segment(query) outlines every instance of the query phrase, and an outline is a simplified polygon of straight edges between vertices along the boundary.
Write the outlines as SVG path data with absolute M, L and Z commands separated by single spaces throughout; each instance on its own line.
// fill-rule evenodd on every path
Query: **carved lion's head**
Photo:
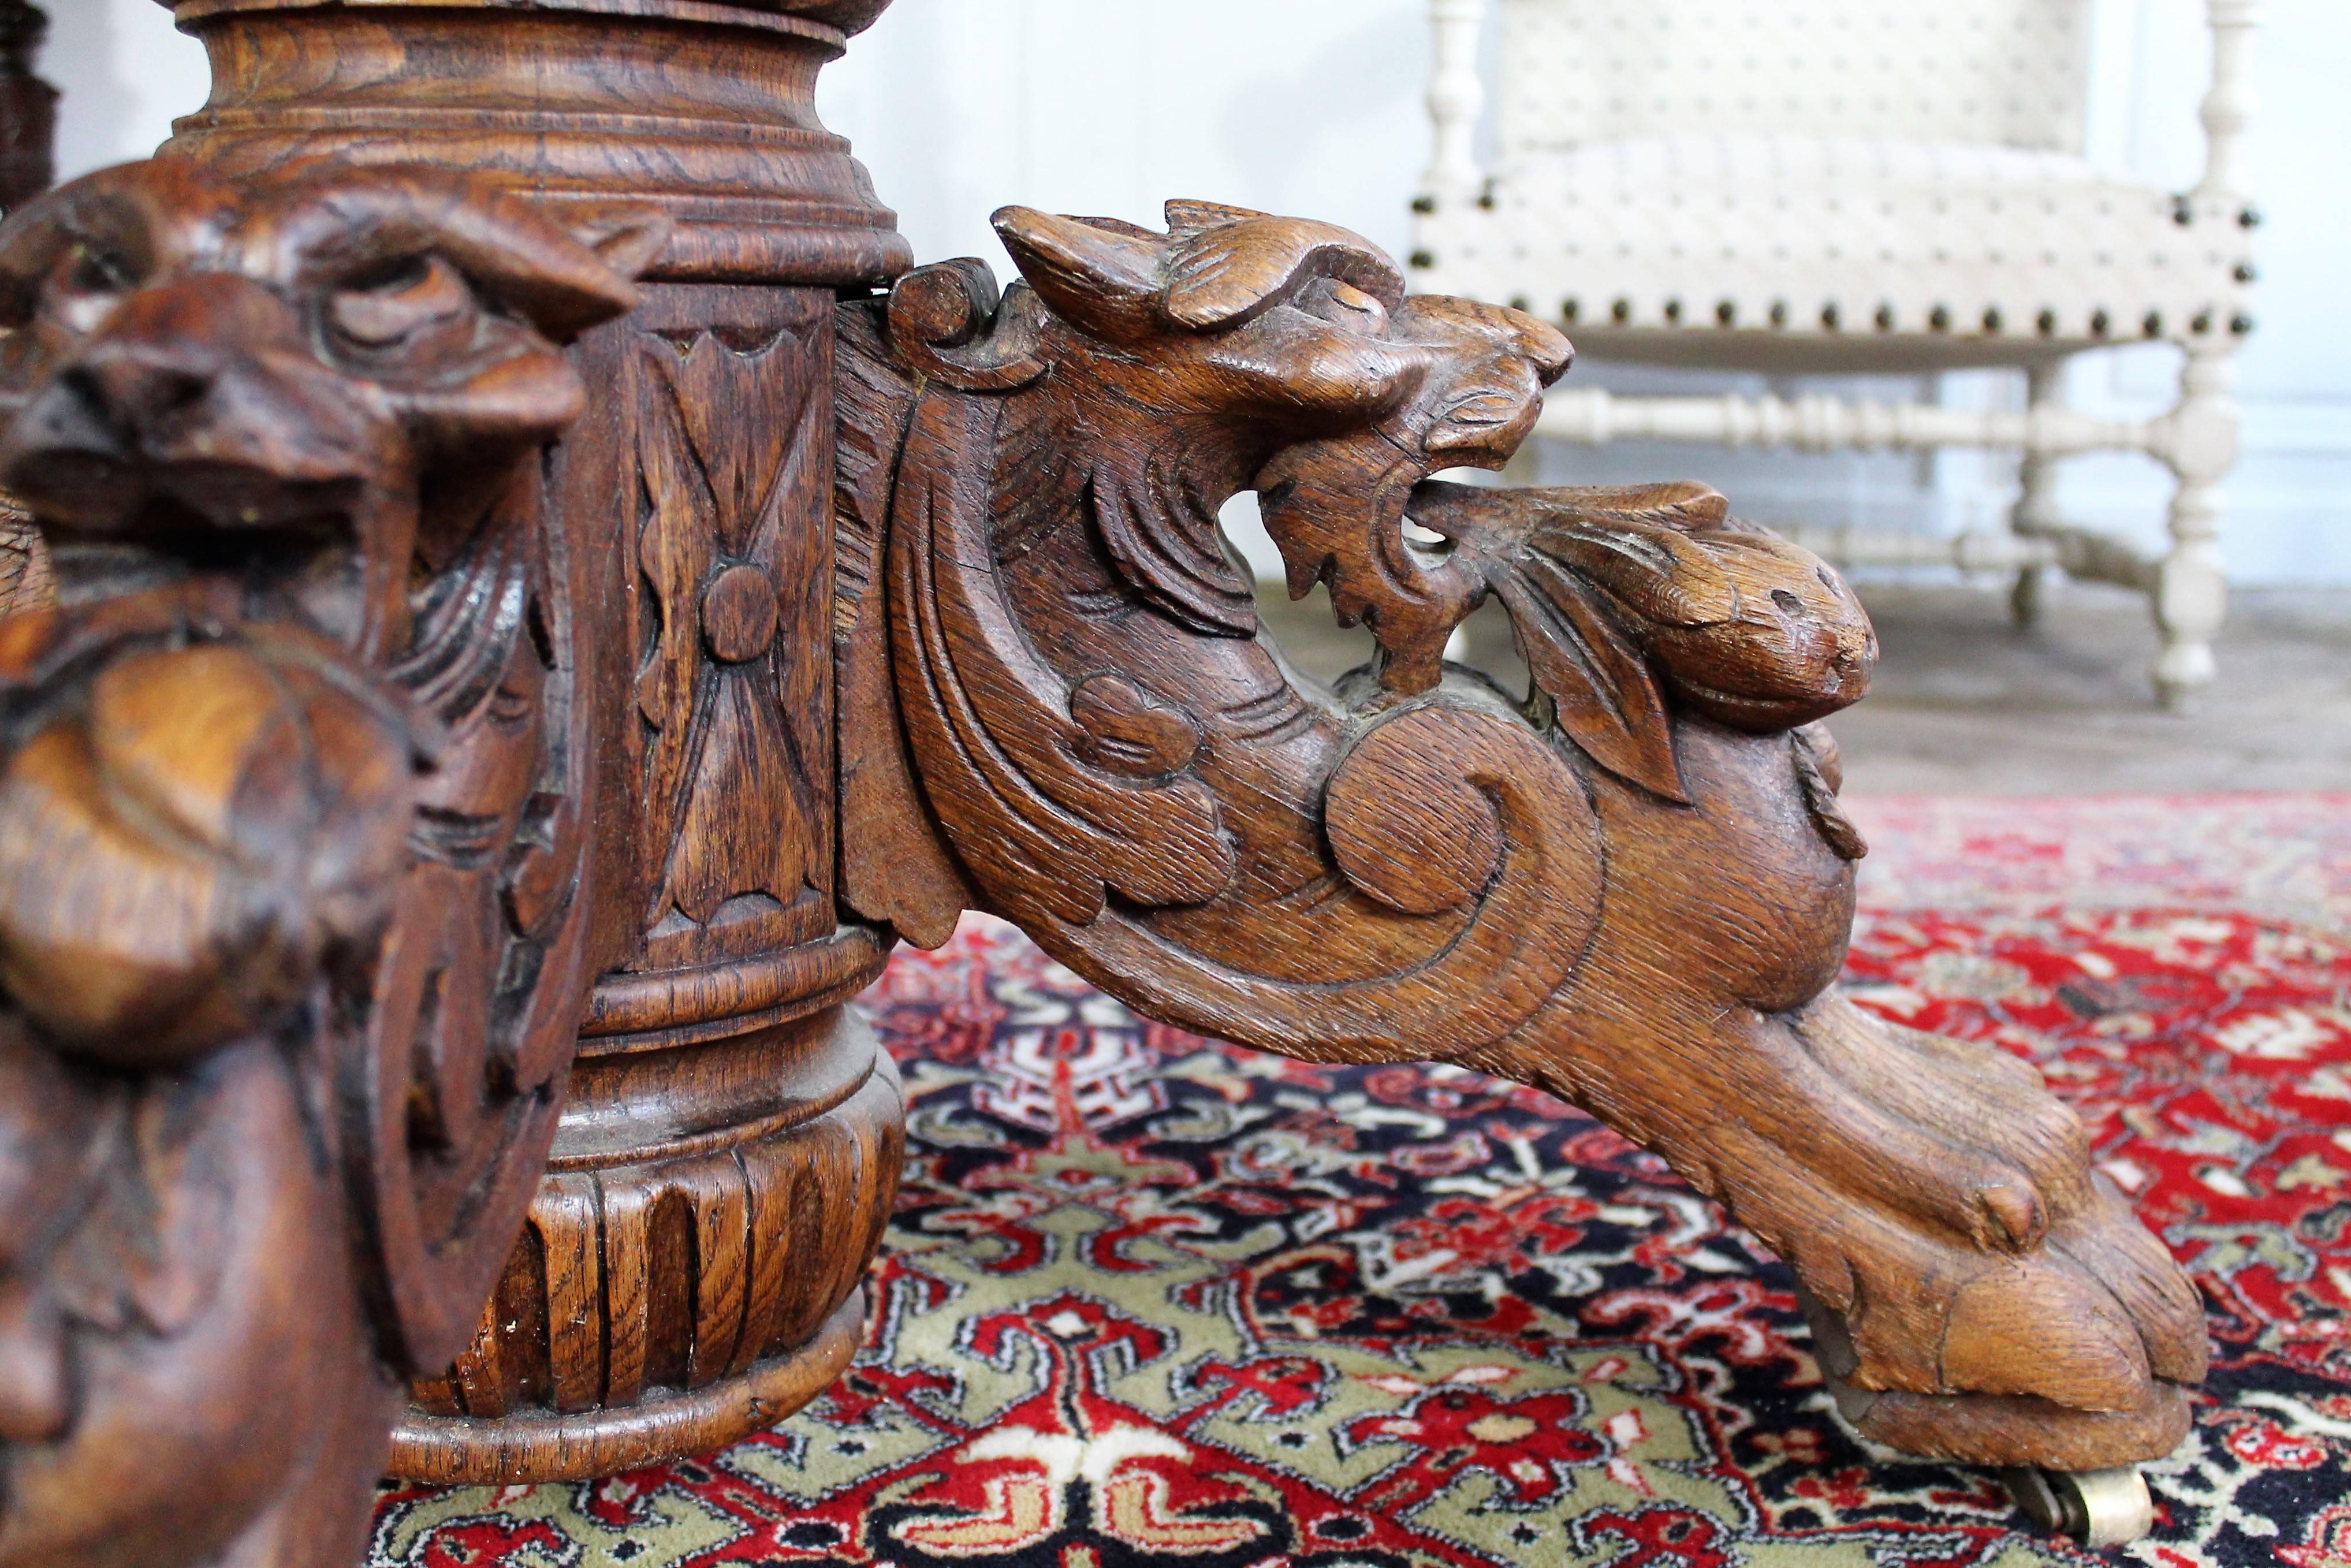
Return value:
M 662 238 L 656 226 L 628 219 L 575 233 L 526 203 L 446 170 L 306 167 L 233 183 L 183 162 L 161 160 L 101 172 L 65 186 L 10 219 L 0 237 L 0 479 L 34 513 L 53 550 L 61 592 L 216 569 L 290 591 L 311 620 L 368 660 L 402 648 L 414 555 L 443 559 L 482 507 L 465 488 L 495 481 L 512 456 L 543 443 L 579 412 L 584 392 L 559 345 L 633 304 L 632 276 Z
M 1057 518 L 1088 514 L 1113 565 L 1143 599 L 1199 632 L 1246 637 L 1257 629 L 1252 585 L 1222 550 L 1217 511 L 1238 489 L 1254 488 L 1296 597 L 1323 583 L 1343 622 L 1369 625 L 1384 652 L 1380 685 L 1410 696 L 1439 685 L 1447 638 L 1489 593 L 1499 592 L 1519 632 L 1539 695 L 1606 766 L 1678 800 L 1659 674 L 1684 707 L 1733 727 L 1774 731 L 1822 716 L 1861 695 L 1876 647 L 1865 616 L 1844 582 L 1811 556 L 1729 516 L 1722 497 L 1700 485 L 1599 491 L 1468 488 L 1432 477 L 1453 467 L 1500 468 L 1536 427 L 1544 389 L 1566 371 L 1573 351 L 1560 331 L 1513 308 L 1405 292 L 1402 273 L 1375 245 L 1334 225 L 1196 202 L 1169 203 L 1164 235 L 1122 222 L 1004 208 L 994 222 L 1026 280 L 1000 300 L 977 261 L 925 268 L 898 284 L 888 314 L 893 347 L 912 370 L 961 391 L 1023 393 L 1047 414 L 999 422 L 996 520 L 999 549 L 1018 549 Z
M 1248 420 L 1255 431 L 1293 437 L 1366 427 L 1451 465 L 1499 465 L 1533 427 L 1543 389 L 1567 370 L 1573 349 L 1558 330 L 1517 311 L 1443 297 L 1407 297 L 1402 274 L 1378 246 L 1336 225 L 1196 202 L 1168 203 L 1165 235 L 1105 219 L 1057 217 L 1019 206 L 998 211 L 994 225 L 1027 279 L 1057 317 L 1113 351 L 1098 356 L 1100 371 L 1131 397 L 1171 413 L 1198 412 Z M 1150 355 L 1129 361 L 1116 351 L 1147 344 Z

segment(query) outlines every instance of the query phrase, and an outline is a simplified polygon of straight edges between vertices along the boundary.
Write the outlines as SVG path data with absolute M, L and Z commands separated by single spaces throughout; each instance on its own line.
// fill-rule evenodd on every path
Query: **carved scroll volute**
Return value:
M 483 187 L 430 170 L 302 173 L 232 184 L 160 161 L 91 176 L 36 204 L 0 229 L 0 319 L 6 327 L 0 482 L 31 508 L 56 563 L 59 605 L 0 622 L 0 1068 L 25 1090 L 0 1099 L 0 1194 L 46 1222 L 0 1228 L 0 1364 L 27 1396 L 0 1396 L 0 1563 L 313 1563 L 351 1556 L 402 1375 L 439 1366 L 467 1340 L 531 1197 L 555 1126 L 583 998 L 587 747 L 575 568 L 544 516 L 539 455 L 584 402 L 560 344 L 633 301 L 631 276 L 659 235 L 621 220 L 578 234 Z

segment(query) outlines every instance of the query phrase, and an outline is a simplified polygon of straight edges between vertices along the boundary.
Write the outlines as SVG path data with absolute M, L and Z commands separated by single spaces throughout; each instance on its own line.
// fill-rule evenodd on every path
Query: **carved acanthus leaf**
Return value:
M 1668 800 L 1687 802 L 1672 737 L 1670 713 L 1641 649 L 1615 624 L 1584 580 L 1536 554 L 1500 576 L 1494 588 L 1511 616 L 1534 685 L 1547 700 L 1559 729 L 1602 767 Z
M 1099 741 L 1071 712 L 1071 687 L 1028 648 L 993 570 L 987 482 L 1001 416 L 1000 401 L 935 388 L 916 405 L 892 519 L 893 631 L 897 677 L 920 737 L 925 718 L 936 723 L 935 744 L 963 763 L 953 777 L 935 769 L 925 779 L 939 813 L 985 811 L 994 825 L 986 838 L 956 846 L 980 881 L 1008 909 L 1025 917 L 1088 922 L 1100 916 L 1112 892 L 1149 907 L 1204 903 L 1229 884 L 1237 865 L 1213 795 L 1188 776 L 1142 779 L 1088 761 Z

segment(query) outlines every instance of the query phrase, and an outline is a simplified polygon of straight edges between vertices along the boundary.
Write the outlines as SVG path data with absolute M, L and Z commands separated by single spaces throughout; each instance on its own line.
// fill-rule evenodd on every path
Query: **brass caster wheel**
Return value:
M 2043 1528 L 2063 1531 L 2091 1549 L 2122 1545 L 2142 1538 L 2153 1529 L 2153 1503 L 2144 1477 L 2136 1466 L 2092 1471 L 2069 1472 L 2030 1468 L 2005 1469 L 1999 1475 L 2019 1507 Z

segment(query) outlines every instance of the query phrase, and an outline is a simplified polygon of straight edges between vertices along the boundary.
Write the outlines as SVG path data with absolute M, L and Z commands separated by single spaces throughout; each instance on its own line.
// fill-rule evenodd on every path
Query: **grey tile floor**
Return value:
M 1856 793 L 2043 794 L 2351 789 L 2351 591 L 2240 591 L 2219 653 L 2221 674 L 2194 714 L 2179 717 L 2155 709 L 2146 676 L 2156 638 L 2140 599 L 2096 587 L 2057 587 L 2045 625 L 2027 634 L 2009 624 L 2004 595 L 1988 587 L 1865 586 L 1862 591 L 1885 648 L 1871 697 L 1831 721 L 1845 754 L 1848 789 Z M 1263 598 L 1269 622 L 1300 667 L 1325 678 L 1367 656 L 1368 638 L 1332 628 L 1323 594 L 1292 606 L 1275 590 Z M 1515 682 L 1506 627 L 1489 608 L 1472 622 L 1470 660 Z
M 1865 595 L 1886 649 L 1872 697 L 1833 723 L 1848 757 L 1848 788 L 1865 791 L 2049 794 L 2120 791 L 2351 789 L 2351 592 L 2240 591 L 2218 652 L 2220 674 L 2189 716 L 2169 716 L 2153 707 L 2146 672 L 2157 643 L 2142 601 L 2118 591 L 2075 588 L 2040 631 L 2021 635 L 2008 624 L 2002 595 L 1983 590 L 1897 591 Z

